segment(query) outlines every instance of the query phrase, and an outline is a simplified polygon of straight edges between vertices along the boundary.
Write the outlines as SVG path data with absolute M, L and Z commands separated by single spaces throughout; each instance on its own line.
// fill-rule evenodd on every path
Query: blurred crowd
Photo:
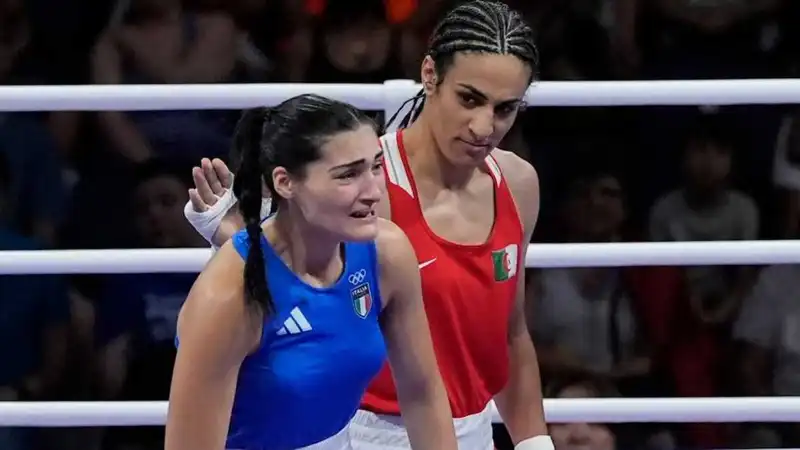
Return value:
M 734 106 L 700 105 L 688 107 L 527 108 L 503 144 L 533 162 L 541 178 L 542 210 L 534 242 L 686 241 L 792 239 L 800 235 L 800 113 L 793 105 Z M 277 82 L 378 83 L 388 79 L 417 79 L 428 34 L 450 0 L 0 0 L 0 85 L 248 83 Z M 539 357 L 548 397 L 800 396 L 800 265 L 765 267 L 658 267 L 562 269 L 528 271 L 529 325 Z M 0 250 L 207 247 L 182 216 L 193 167 L 204 157 L 225 157 L 238 111 L 0 112 Z M 174 354 L 176 316 L 195 274 L 132 274 L 113 276 L 0 276 L 0 401 L 63 400 L 166 400 Z M 538 79 L 545 81 L 796 77 L 799 67 L 800 1 L 780 0 L 509 0 L 533 25 L 542 57 Z M 800 429 L 794 424 L 551 424 L 557 450 L 596 450 L 783 447 L 800 446 Z M 163 427 L 65 429 L 0 428 L 1 450 L 155 450 L 163 447 Z M 497 428 L 498 449 L 508 448 L 501 427 Z

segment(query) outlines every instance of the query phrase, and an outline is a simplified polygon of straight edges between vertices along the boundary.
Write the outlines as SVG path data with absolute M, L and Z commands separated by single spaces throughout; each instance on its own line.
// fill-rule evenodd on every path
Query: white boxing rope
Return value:
M 525 267 L 547 268 L 568 267 L 670 266 L 705 265 L 759 265 L 800 263 L 800 241 L 788 240 L 768 241 L 669 242 L 653 243 L 554 244 L 530 244 Z M 213 254 L 210 249 L 138 249 L 134 250 L 50 250 L 28 251 L 0 251 L 0 274 L 74 274 L 87 273 L 100 274 L 123 273 L 198 273 Z
M 211 110 L 240 109 L 261 106 L 273 106 L 292 96 L 308 93 L 313 93 L 349 102 L 358 108 L 369 109 L 381 109 L 385 90 L 384 84 L 211 84 L 189 85 L 88 85 L 66 86 L 0 86 L 0 111 L 126 111 L 149 110 Z
M 22 275 L 27 274 L 107 274 L 130 273 L 199 273 L 213 254 L 210 248 L 206 249 L 134 249 L 116 250 L 112 249 L 98 250 L 50 250 L 28 251 L 0 251 L 0 274 Z
M 609 243 L 551 244 L 531 244 L 528 249 L 526 267 L 552 268 L 561 267 L 609 267 L 632 266 L 683 266 L 706 265 L 763 265 L 800 263 L 800 240 L 765 240 L 761 241 L 713 241 L 689 242 Z
M 410 80 L 388 80 L 382 84 L 212 84 L 190 85 L 87 85 L 65 86 L 0 86 L 0 111 L 107 111 L 239 109 L 257 106 L 272 106 L 291 96 L 306 93 L 314 93 L 349 102 L 359 108 L 369 110 L 384 110 L 397 104 L 397 100 L 410 98 L 422 87 Z M 536 83 L 531 86 L 526 100 L 532 106 L 595 106 L 784 104 L 800 103 L 800 79 L 750 79 L 745 80 L 613 81 L 552 81 Z
M 643 423 L 647 422 L 676 423 L 800 422 L 800 397 L 760 397 L 756 398 L 678 398 L 620 399 L 607 398 L 597 399 L 545 399 L 544 404 L 546 418 L 549 423 Z M 148 426 L 165 425 L 168 405 L 165 401 L 155 402 L 0 402 L 0 426 L 29 427 Z M 493 421 L 498 424 L 502 422 L 493 404 Z

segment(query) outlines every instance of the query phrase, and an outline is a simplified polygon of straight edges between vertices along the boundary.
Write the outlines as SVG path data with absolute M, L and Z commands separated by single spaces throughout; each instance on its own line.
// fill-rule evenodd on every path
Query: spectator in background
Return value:
M 776 67 L 778 61 L 776 52 L 785 32 L 779 25 L 781 9 L 789 3 L 782 0 L 617 0 L 616 4 L 618 29 L 614 32 L 614 46 L 622 64 L 633 69 L 641 67 L 648 76 L 673 79 L 690 78 L 756 78 L 773 76 L 784 70 Z
M 755 202 L 747 195 L 731 187 L 729 183 L 734 149 L 733 136 L 722 121 L 712 118 L 702 122 L 690 132 L 684 155 L 685 182 L 683 186 L 667 194 L 657 201 L 652 209 L 649 224 L 650 239 L 654 241 L 689 241 L 756 240 L 759 233 L 759 213 Z M 729 322 L 737 310 L 743 297 L 752 285 L 752 270 L 736 267 L 691 267 L 686 270 L 686 274 L 692 311 L 703 322 L 710 324 L 724 324 Z
M 5 225 L 46 245 L 52 245 L 62 217 L 65 195 L 60 156 L 57 146 L 44 121 L 44 116 L 36 113 L 0 112 L 0 150 L 7 165 L 8 183 L 3 211 L 5 215 Z M 0 84 L 26 84 L 34 81 L 20 63 L 30 39 L 30 29 L 22 0 L 0 0 Z
M 640 445 L 621 445 L 618 433 L 607 424 L 591 423 L 568 423 L 564 424 L 550 423 L 549 428 L 556 450 L 608 450 L 640 448 Z M 580 398 L 619 397 L 619 394 L 612 385 L 589 377 L 575 377 L 549 384 L 544 392 L 548 398 Z
M 341 67 L 331 67 L 334 78 L 353 77 L 379 79 L 366 82 L 382 82 L 387 79 L 404 78 L 419 80 L 419 60 L 423 57 L 427 47 L 427 41 L 441 15 L 456 3 L 450 0 L 367 0 L 360 2 L 341 0 L 285 0 L 286 8 L 305 18 L 285 42 L 284 49 L 288 81 L 307 81 L 308 76 L 318 77 L 324 75 L 308 68 L 310 59 L 324 60 L 330 58 L 329 64 L 346 63 L 344 74 Z M 368 70 L 354 66 L 353 57 L 370 59 L 371 65 L 382 67 Z M 387 78 L 379 78 L 380 71 L 388 73 Z M 351 44 L 343 41 L 347 36 L 355 41 Z
M 80 178 L 74 190 L 75 201 L 62 239 L 73 247 L 89 248 L 128 247 L 135 232 L 125 218 L 127 207 L 117 194 L 132 189 L 132 166 L 153 157 L 197 159 L 227 155 L 229 136 L 236 116 L 229 111 L 162 111 L 102 112 L 91 114 L 97 121 L 97 139 L 75 155 Z M 237 51 L 241 34 L 227 14 L 217 9 L 204 9 L 198 13 L 185 10 L 180 0 L 116 0 L 117 8 L 95 46 L 91 61 L 93 81 L 100 84 L 139 83 L 207 83 L 236 81 Z
M 702 241 L 725 240 L 752 240 L 758 237 L 759 214 L 756 204 L 749 196 L 729 186 L 734 146 L 731 133 L 722 122 L 712 120 L 702 123 L 690 133 L 684 156 L 685 182 L 683 187 L 667 194 L 656 203 L 651 212 L 649 230 L 651 239 L 655 241 Z M 738 305 L 736 301 L 750 285 L 750 279 L 740 277 L 738 273 L 728 273 L 724 268 L 692 268 L 687 270 L 687 276 L 696 312 L 708 322 L 722 322 L 730 318 Z M 748 282 L 742 286 L 742 279 Z
M 312 83 L 324 82 L 329 83 L 381 83 L 385 80 L 403 78 L 403 70 L 399 50 L 399 34 L 394 31 L 388 21 L 386 7 L 383 0 L 363 0 L 356 2 L 349 0 L 328 0 L 311 37 L 311 48 L 307 55 L 307 61 L 297 61 L 297 65 L 304 65 L 303 69 L 297 71 L 305 74 L 300 81 Z
M 774 186 L 780 190 L 783 195 L 782 214 L 784 220 L 781 221 L 779 235 L 783 238 L 800 238 L 800 229 L 797 225 L 800 221 L 800 111 L 794 110 L 782 118 L 776 139 L 773 160 L 772 181 Z
M 167 400 L 175 354 L 174 340 L 178 313 L 196 277 L 195 273 L 156 273 L 123 275 L 111 277 L 105 282 L 103 292 L 96 302 L 96 330 L 103 397 L 107 399 L 134 400 Z M 206 247 L 206 243 L 187 222 L 183 215 L 183 208 L 188 199 L 188 190 L 192 185 L 190 166 L 159 160 L 152 160 L 137 167 L 137 183 L 133 194 L 135 198 L 134 217 L 141 246 L 145 248 L 167 248 Z M 163 448 L 163 428 L 144 431 L 135 428 L 112 430 L 109 439 L 110 448 Z
M 26 12 L 25 12 L 22 0 L 0 0 L 0 79 L 5 84 L 9 81 L 8 77 L 15 65 L 22 52 L 27 46 L 30 40 L 30 26 Z
M 66 355 L 68 326 L 70 313 L 66 287 L 61 277 L 50 275 L 2 275 L 0 279 L 0 377 L 0 401 L 12 401 L 51 400 L 56 389 L 60 387 Z M 10 228 L 4 220 L 0 225 L 0 250 L 17 250 L 28 251 L 41 249 L 40 245 Z M 5 429 L 0 429 L 0 447 L 4 450 L 29 450 L 32 429 Z M 0 153 L 0 212 L 4 213 L 11 204 L 12 166 Z
M 615 268 L 546 269 L 533 277 L 528 304 L 530 328 L 535 340 L 541 369 L 547 376 L 590 375 L 622 380 L 646 377 L 650 371 L 650 359 L 633 301 L 627 288 L 623 270 Z M 607 170 L 593 170 L 578 177 L 568 190 L 563 215 L 568 242 L 613 242 L 623 239 L 622 227 L 626 217 L 622 187 L 619 180 Z
M 537 346 L 537 352 L 542 373 L 552 382 L 589 377 L 613 383 L 625 396 L 653 397 L 670 395 L 670 386 L 665 357 L 667 346 L 652 324 L 665 320 L 660 314 L 671 311 L 675 305 L 675 291 L 680 288 L 679 280 L 668 268 L 632 268 L 579 268 L 543 270 L 533 278 L 528 293 L 529 328 Z M 618 242 L 631 237 L 626 227 L 627 211 L 622 184 L 613 171 L 605 167 L 592 166 L 587 172 L 580 169 L 567 191 L 567 197 L 562 213 L 566 241 L 573 243 L 588 242 Z M 673 445 L 675 439 L 669 429 L 661 426 L 648 427 L 641 429 L 642 439 L 652 445 Z
M 181 0 L 119 0 L 118 9 L 95 47 L 92 63 L 93 82 L 100 84 L 129 84 L 172 83 L 176 84 L 234 82 L 240 34 L 230 16 L 220 11 L 190 13 L 181 8 Z M 98 114 L 100 126 L 113 150 L 132 162 L 142 162 L 153 156 L 196 158 L 222 156 L 226 153 L 229 128 L 225 114 L 205 111 L 140 111 L 136 112 L 102 112 Z
M 800 264 L 770 266 L 762 270 L 752 291 L 746 298 L 733 328 L 733 336 L 742 346 L 738 363 L 740 394 L 748 396 L 800 396 L 800 304 L 797 300 L 797 293 L 800 286 Z M 745 432 L 740 441 L 753 448 L 797 447 L 800 443 L 800 427 L 795 423 L 781 425 L 758 425 L 745 427 Z M 800 223 L 795 215 L 794 236 L 800 229 Z
M 518 2 L 529 10 L 537 25 L 537 39 L 542 55 L 542 80 L 605 80 L 611 78 L 613 69 L 607 32 L 600 22 L 597 8 L 585 6 L 585 2 L 570 0 L 550 0 L 535 2 L 528 2 L 523 0 Z
M 715 117 L 708 117 L 698 121 L 689 134 L 684 153 L 684 170 L 685 180 L 683 186 L 663 196 L 652 208 L 649 220 L 649 237 L 655 241 L 688 241 L 753 240 L 759 237 L 759 214 L 755 202 L 747 195 L 731 187 L 730 183 L 735 136 L 722 120 Z M 670 358 L 674 373 L 678 376 L 676 389 L 677 395 L 703 397 L 723 394 L 727 388 L 722 383 L 728 362 L 730 326 L 743 299 L 753 284 L 754 268 L 726 266 L 702 267 L 692 266 L 683 270 L 687 301 L 679 316 L 685 327 L 682 338 L 673 344 Z M 690 429 L 692 444 L 708 446 L 724 445 L 726 438 L 721 428 L 712 424 Z

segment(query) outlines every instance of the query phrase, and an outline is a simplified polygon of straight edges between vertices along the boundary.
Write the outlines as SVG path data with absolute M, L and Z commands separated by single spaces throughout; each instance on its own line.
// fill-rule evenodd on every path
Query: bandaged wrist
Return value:
M 524 440 L 520 442 L 515 446 L 515 450 L 555 450 L 554 445 L 550 436 L 544 435 L 540 435 Z
M 214 235 L 218 229 L 226 213 L 236 204 L 237 200 L 231 189 L 227 189 L 223 195 L 218 197 L 217 202 L 204 212 L 196 212 L 192 206 L 191 202 L 187 202 L 184 208 L 184 215 L 189 222 L 198 232 L 198 233 L 211 244 Z

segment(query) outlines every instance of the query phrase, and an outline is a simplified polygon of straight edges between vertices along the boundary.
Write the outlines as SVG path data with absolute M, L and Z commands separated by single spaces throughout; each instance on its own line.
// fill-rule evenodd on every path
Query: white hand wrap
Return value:
M 515 450 L 555 450 L 553 442 L 550 436 L 544 435 L 540 435 L 522 441 L 515 446 Z
M 236 204 L 237 200 L 231 189 L 227 189 L 223 195 L 217 197 L 217 202 L 204 212 L 196 212 L 192 206 L 191 201 L 186 203 L 184 210 L 185 217 L 204 239 L 211 243 L 213 237 L 220 225 L 226 213 Z
M 207 210 L 203 212 L 196 212 L 192 206 L 191 201 L 187 202 L 184 208 L 184 214 L 189 223 L 195 228 L 202 237 L 211 244 L 214 251 L 219 250 L 212 242 L 213 237 L 219 228 L 222 221 L 226 213 L 237 203 L 237 199 L 233 193 L 232 189 L 226 189 L 222 197 L 217 196 L 217 202 Z M 261 207 L 261 216 L 262 220 L 269 216 L 271 205 L 271 198 L 262 198 Z

